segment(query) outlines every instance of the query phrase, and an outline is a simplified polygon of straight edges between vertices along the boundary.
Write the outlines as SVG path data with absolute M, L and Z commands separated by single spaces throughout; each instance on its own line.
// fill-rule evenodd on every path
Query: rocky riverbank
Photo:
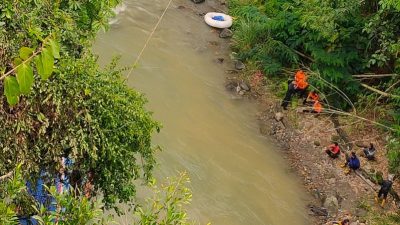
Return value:
M 220 41 L 213 41 L 208 47 L 216 52 L 215 62 L 226 68 L 227 74 L 226 88 L 239 97 L 246 97 L 258 100 L 260 111 L 258 116 L 260 123 L 260 132 L 264 135 L 274 139 L 291 165 L 295 173 L 302 177 L 303 182 L 311 197 L 307 207 L 313 224 L 325 224 L 345 218 L 349 218 L 352 225 L 363 224 L 368 224 L 368 213 L 374 213 L 393 212 L 397 210 L 395 198 L 390 198 L 386 207 L 382 209 L 374 203 L 374 195 L 379 186 L 373 183 L 376 180 L 368 178 L 386 177 L 388 165 L 386 158 L 385 141 L 382 133 L 371 125 L 358 126 L 357 121 L 352 121 L 346 118 L 338 118 L 331 114 L 314 115 L 301 113 L 294 108 L 282 112 L 280 105 L 280 99 L 275 96 L 276 91 L 275 82 L 266 80 L 264 75 L 259 71 L 248 68 L 242 62 L 233 60 L 229 56 L 229 38 L 233 33 L 229 30 L 218 30 L 210 28 L 214 34 L 221 37 Z M 328 145 L 333 141 L 338 141 L 345 151 L 356 151 L 360 156 L 362 148 L 372 141 L 378 149 L 377 161 L 371 162 L 361 157 L 362 171 L 346 175 L 340 165 L 344 163 L 344 156 L 334 160 L 329 158 L 323 151 L 324 147 Z M 200 16 L 209 11 L 227 12 L 226 1 L 220 0 L 209 0 L 202 4 L 181 6 L 181 9 L 190 9 Z M 393 189 L 399 192 L 398 182 Z

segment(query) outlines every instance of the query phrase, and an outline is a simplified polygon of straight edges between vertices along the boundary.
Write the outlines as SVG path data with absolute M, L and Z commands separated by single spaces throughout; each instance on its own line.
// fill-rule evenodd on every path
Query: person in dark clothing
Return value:
M 387 179 L 389 180 L 384 180 L 381 185 L 381 187 L 375 198 L 375 201 L 378 203 L 380 199 L 382 199 L 381 206 L 383 208 L 386 201 L 389 192 L 390 192 L 393 182 L 391 178 Z
M 348 167 L 353 170 L 356 170 L 360 168 L 360 161 L 356 155 L 356 153 L 354 152 L 352 152 L 348 162 Z
M 369 160 L 374 160 L 375 158 L 376 149 L 375 148 L 373 144 L 371 142 L 369 147 L 364 149 L 363 151 L 365 155 L 365 157 Z
M 338 144 L 338 142 L 334 142 L 333 144 L 329 145 L 325 151 L 331 158 L 337 158 L 340 154 L 340 148 Z
M 301 70 L 300 70 L 296 72 L 294 80 L 289 80 L 288 83 L 288 89 L 284 98 L 281 105 L 286 111 L 288 105 L 291 101 L 293 95 L 297 93 L 298 94 L 303 98 L 306 96 L 308 87 L 307 78 L 306 74 Z

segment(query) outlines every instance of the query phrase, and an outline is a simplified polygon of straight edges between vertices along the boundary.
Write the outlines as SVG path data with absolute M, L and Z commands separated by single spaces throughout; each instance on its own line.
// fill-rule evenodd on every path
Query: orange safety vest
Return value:
M 318 101 L 319 99 L 319 98 L 318 94 L 314 92 L 310 92 L 308 95 L 307 99 L 311 99 L 313 101 Z
M 322 112 L 322 106 L 317 99 L 314 103 L 313 107 L 314 111 L 318 113 Z
M 305 73 L 301 70 L 300 70 L 296 72 L 295 77 L 295 88 L 298 89 L 302 89 L 302 90 L 306 88 L 308 85 L 307 80 L 306 82 L 307 78 L 307 77 Z

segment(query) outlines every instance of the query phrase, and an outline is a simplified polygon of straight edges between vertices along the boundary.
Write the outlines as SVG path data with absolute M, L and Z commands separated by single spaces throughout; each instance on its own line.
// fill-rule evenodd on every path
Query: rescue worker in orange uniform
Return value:
M 301 70 L 298 70 L 295 75 L 294 80 L 289 80 L 288 85 L 288 89 L 284 98 L 281 105 L 286 111 L 288 105 L 291 101 L 293 95 L 295 94 L 299 94 L 301 98 L 302 97 L 305 97 L 307 90 L 308 85 L 307 81 L 307 77 L 305 73 Z
M 319 113 L 323 111 L 322 110 L 323 108 L 319 98 L 319 96 L 315 91 L 311 91 L 308 95 L 306 99 L 303 102 L 304 105 L 312 105 L 313 109 L 311 110 L 303 110 L 303 112 Z

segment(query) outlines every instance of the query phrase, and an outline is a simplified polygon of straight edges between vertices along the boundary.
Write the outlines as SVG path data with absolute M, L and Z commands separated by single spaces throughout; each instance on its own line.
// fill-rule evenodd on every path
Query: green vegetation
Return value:
M 184 210 L 183 206 L 189 203 L 191 198 L 191 192 L 186 186 L 189 180 L 185 173 L 182 173 L 178 176 L 167 180 L 165 184 L 158 187 L 154 181 L 151 184 L 154 195 L 146 200 L 143 205 L 137 204 L 129 213 L 133 219 L 130 224 L 141 224 L 145 225 L 154 224 L 166 225 L 171 224 L 177 224 L 188 225 L 193 223 L 187 219 L 187 215 Z M 71 194 L 59 194 L 55 191 L 55 187 L 50 187 L 49 192 L 54 198 L 58 208 L 55 212 L 49 212 L 43 207 L 34 204 L 32 213 L 36 214 L 35 218 L 43 225 L 52 225 L 56 219 L 59 225 L 72 225 L 95 224 L 101 225 L 112 224 L 111 219 L 104 217 L 103 212 L 99 203 L 90 201 L 86 197 L 78 196 Z M 0 224 L 5 225 L 18 225 L 17 214 L 24 210 L 20 206 L 22 196 L 30 197 L 27 192 L 21 172 L 21 166 L 18 166 L 10 179 L 0 184 Z
M 150 175 L 155 164 L 154 153 L 155 149 L 151 144 L 151 134 L 160 129 L 160 125 L 151 118 L 151 113 L 145 110 L 146 99 L 139 93 L 127 87 L 122 75 L 124 69 L 117 69 L 117 58 L 104 69 L 100 69 L 95 56 L 91 53 L 90 48 L 95 36 L 99 29 L 107 27 L 108 20 L 113 14 L 112 9 L 121 1 L 99 0 L 71 0 L 49 1 L 24 0 L 20 1 L 7 0 L 0 2 L 0 92 L 0 125 L 3 129 L 0 133 L 0 175 L 5 175 L 0 178 L 0 224 L 9 225 L 18 224 L 18 217 L 34 216 L 41 224 L 77 224 L 111 224 L 104 218 L 103 209 L 113 207 L 118 210 L 115 204 L 123 202 L 133 205 L 129 213 L 134 219 L 131 224 L 190 224 L 183 206 L 190 201 L 191 193 L 185 186 L 189 181 L 186 173 L 168 180 L 166 184 L 158 188 Z M 88 179 L 88 173 L 93 175 L 94 194 L 101 193 L 102 204 L 96 198 L 88 198 L 83 195 L 84 191 L 81 181 L 74 182 L 71 174 L 71 185 L 83 189 L 59 194 L 53 186 L 55 177 L 62 165 L 61 157 L 71 158 L 75 163 L 66 169 L 84 179 Z M 25 187 L 25 181 L 35 182 L 42 171 L 47 171 L 44 181 L 48 188 L 47 193 L 53 197 L 56 207 L 56 211 L 49 211 L 42 205 L 38 204 Z M 142 206 L 135 196 L 135 180 L 140 180 L 152 184 L 154 195 Z
M 154 156 L 155 148 L 151 146 L 151 136 L 160 126 L 144 108 L 146 101 L 141 94 L 127 87 L 122 76 L 123 70 L 117 69 L 115 60 L 108 68 L 102 70 L 98 67 L 95 56 L 89 50 L 96 34 L 102 28 L 106 28 L 109 19 L 113 14 L 112 9 L 121 1 L 117 0 L 63 0 L 51 1 L 23 0 L 19 1 L 5 0 L 0 2 L 0 119 L 0 150 L 0 175 L 6 174 L 15 170 L 18 164 L 23 164 L 22 178 L 26 180 L 35 180 L 41 170 L 55 175 L 61 166 L 61 156 L 67 156 L 75 161 L 72 169 L 84 177 L 89 173 L 93 174 L 94 192 L 102 194 L 105 207 L 114 207 L 117 202 L 130 202 L 135 195 L 135 186 L 133 181 L 140 179 L 147 181 L 151 176 L 151 172 L 155 163 Z M 8 198 L 20 192 L 11 189 Z M 0 210 L 4 210 L 12 216 L 12 212 L 5 206 Z M 45 185 L 53 185 L 52 177 Z
M 262 70 L 269 80 L 278 80 L 278 85 L 296 69 L 301 68 L 309 73 L 312 86 L 323 93 L 329 103 L 329 108 L 338 111 L 348 111 L 351 107 L 353 115 L 370 118 L 368 114 L 374 109 L 378 118 L 375 122 L 380 123 L 385 130 L 391 132 L 392 136 L 389 158 L 391 171 L 399 174 L 400 168 L 400 144 L 397 140 L 400 136 L 400 63 L 400 2 L 393 0 L 348 1 L 314 0 L 307 1 L 291 0 L 231 0 L 230 5 L 230 12 L 236 19 L 234 25 L 234 48 L 240 60 L 255 63 Z

